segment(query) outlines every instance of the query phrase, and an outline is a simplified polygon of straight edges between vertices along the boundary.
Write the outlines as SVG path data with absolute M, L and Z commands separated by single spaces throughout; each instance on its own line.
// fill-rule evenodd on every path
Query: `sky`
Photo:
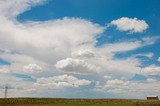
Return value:
M 0 80 L 0 97 L 4 98 L 4 90 L 5 86 L 8 86 L 8 97 L 38 97 L 61 98 L 122 98 L 145 99 L 146 96 L 153 95 L 160 96 L 160 50 L 160 32 L 159 28 L 160 22 L 160 0 L 123 0 L 119 1 L 115 0 L 36 0 L 0 0 Z

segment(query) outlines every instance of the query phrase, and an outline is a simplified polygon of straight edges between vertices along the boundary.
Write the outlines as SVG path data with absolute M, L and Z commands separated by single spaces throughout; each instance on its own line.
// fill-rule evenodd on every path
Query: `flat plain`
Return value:
M 9 98 L 5 99 L 0 99 L 0 106 L 160 106 L 160 101 L 158 100 L 139 100 L 123 99 L 71 99 L 55 98 Z

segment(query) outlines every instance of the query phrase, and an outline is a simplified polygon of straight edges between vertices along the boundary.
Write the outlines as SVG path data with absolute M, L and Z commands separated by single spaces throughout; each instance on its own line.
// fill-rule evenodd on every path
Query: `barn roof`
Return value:
M 159 97 L 157 96 L 146 96 L 149 97 Z

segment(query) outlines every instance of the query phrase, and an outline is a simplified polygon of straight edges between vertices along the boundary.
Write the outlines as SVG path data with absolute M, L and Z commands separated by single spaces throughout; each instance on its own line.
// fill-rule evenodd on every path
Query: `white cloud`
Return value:
M 34 85 L 35 88 L 40 89 L 57 89 L 70 88 L 74 88 L 74 87 L 76 88 L 80 86 L 88 85 L 92 82 L 91 81 L 83 79 L 79 79 L 73 76 L 65 75 L 59 75 L 61 76 L 57 76 L 45 78 L 41 78 L 37 79 L 37 81 Z
M 152 58 L 154 55 L 154 53 L 153 53 L 149 52 L 151 53 L 139 54 L 134 55 L 135 57 L 138 56 L 144 56 L 150 58 Z
M 145 55 L 146 57 L 151 58 L 154 56 L 154 53 L 149 53 Z
M 77 58 L 79 57 L 86 58 L 93 58 L 95 55 L 93 51 L 88 49 L 82 49 L 77 51 L 76 51 L 72 53 L 73 58 L 74 57 L 78 57 Z
M 68 59 L 64 59 L 59 61 L 55 64 L 55 66 L 57 69 L 69 72 L 78 73 L 90 73 L 97 72 L 99 69 L 99 67 L 93 65 L 88 63 L 84 60 L 70 58 L 66 58 Z
M 157 80 L 152 78 L 148 78 L 147 81 L 147 82 L 152 83 L 157 81 Z
M 108 80 L 106 83 L 106 87 L 113 89 L 120 89 L 121 87 L 128 88 L 126 89 L 130 88 L 131 85 L 135 85 L 136 84 L 129 82 L 131 81 L 125 81 L 117 79 L 112 79 L 114 80 Z
M 25 73 L 29 73 L 29 74 L 42 72 L 43 70 L 39 65 L 35 64 L 30 64 L 25 66 L 24 65 L 23 70 Z
M 8 52 L 10 53 L 6 52 L 8 53 L 5 52 L 0 54 L 0 58 L 1 58 L 12 63 L 18 63 L 25 64 L 29 64 L 33 62 L 33 63 L 42 64 L 46 64 L 44 62 L 34 58 L 34 57 L 28 55 L 16 53 L 14 53 Z
M 126 92 L 131 90 L 132 88 L 133 87 L 137 85 L 138 84 L 130 81 L 128 81 L 117 79 L 110 79 L 109 81 L 108 79 L 104 85 L 96 85 L 96 90 L 98 90 L 104 92 L 120 93 L 125 93 L 123 92 L 127 93 Z
M 155 37 L 157 38 L 145 38 L 140 41 L 141 40 L 137 40 L 133 41 L 115 43 L 111 44 L 107 44 L 100 48 L 86 48 L 80 47 L 79 50 L 72 51 L 72 56 L 76 59 L 82 60 L 91 64 L 95 66 L 96 66 L 100 67 L 98 73 L 102 73 L 106 72 L 107 73 L 111 73 L 111 72 L 116 75 L 128 75 L 126 76 L 131 77 L 135 74 L 140 73 L 141 68 L 139 67 L 141 64 L 140 60 L 135 57 L 130 57 L 126 59 L 118 59 L 114 58 L 114 54 L 117 52 L 123 52 L 131 50 L 134 50 L 141 47 L 153 44 L 153 42 L 158 41 L 156 40 L 160 38 Z M 68 68 L 70 67 L 69 66 L 68 61 L 67 59 L 67 64 L 66 63 L 65 67 L 66 68 L 67 65 L 67 68 L 68 69 L 63 69 L 64 67 L 60 70 L 72 70 Z M 154 54 L 150 53 L 149 53 L 145 55 L 149 57 L 150 57 Z M 77 68 L 76 68 L 73 70 L 72 71 L 76 73 L 77 72 Z M 88 57 L 91 53 L 92 57 Z M 62 63 L 58 63 L 60 64 L 61 67 L 62 65 Z M 96 72 L 94 71 L 89 71 L 92 72 Z M 64 61 L 62 61 L 63 63 L 64 63 Z M 76 64 L 76 62 L 73 63 Z M 66 62 L 65 60 L 65 64 Z M 86 55 L 87 53 L 87 56 Z M 70 65 L 71 67 L 71 64 Z M 75 68 L 75 65 L 74 66 Z M 84 74 L 84 71 L 83 72 Z
M 31 0 L 27 0 L 21 1 L 17 0 L 9 1 L 10 0 L 5 1 L 3 0 L 0 5 L 2 5 L 0 15 L 4 17 L 0 19 L 0 41 L 1 43 L 0 48 L 1 48 L 18 52 L 19 54 L 5 53 L 0 55 L 4 60 L 8 60 L 12 63 L 9 68 L 17 72 L 23 71 L 23 66 L 27 64 L 34 63 L 40 65 L 44 69 L 49 67 L 50 69 L 54 70 L 53 64 L 59 63 L 58 61 L 69 57 L 72 59 L 72 62 L 76 62 L 78 63 L 69 63 L 70 67 L 66 66 L 62 68 L 62 65 L 56 66 L 60 69 L 63 70 L 79 72 L 84 73 L 93 72 L 97 72 L 98 68 L 102 66 L 103 71 L 114 70 L 118 70 L 118 68 L 115 69 L 111 66 L 117 64 L 123 65 L 122 71 L 124 69 L 126 70 L 130 70 L 129 66 L 130 67 L 134 67 L 132 70 L 138 65 L 131 65 L 131 64 L 126 67 L 125 66 L 128 61 L 115 59 L 113 58 L 114 54 L 113 52 L 126 51 L 131 50 L 147 45 L 152 42 L 146 42 L 146 40 L 130 42 L 124 42 L 106 45 L 105 47 L 99 48 L 94 47 L 96 41 L 96 37 L 105 31 L 105 27 L 101 26 L 97 24 L 84 19 L 78 18 L 68 18 L 66 17 L 61 19 L 51 20 L 43 22 L 32 22 L 20 23 L 14 19 L 19 14 L 25 11 L 35 5 L 39 4 L 44 3 L 44 0 L 37 0 L 35 1 Z M 80 46 L 84 46 L 85 49 L 77 51 L 72 50 L 78 50 Z M 86 57 L 78 60 L 75 58 L 79 58 L 82 57 Z M 12 5 L 15 3 L 16 1 L 16 5 Z M 5 27 L 2 26 L 5 25 Z M 7 17 L 12 17 L 10 18 Z M 60 61 L 63 62 L 65 61 Z
M 134 58 L 121 59 L 117 59 L 109 57 L 110 58 L 106 57 L 108 58 L 104 57 L 101 57 L 103 58 L 97 58 L 94 60 L 90 60 L 92 63 L 93 65 L 93 63 L 96 64 L 96 65 L 101 67 L 101 71 L 100 71 L 101 73 L 110 74 L 116 76 L 125 76 L 129 78 L 133 77 L 135 75 L 133 74 L 138 74 L 140 71 L 140 66 L 139 68 L 140 62 L 138 59 Z
M 159 62 L 160 62 L 160 57 L 156 60 Z
M 1 74 L 17 73 L 22 74 L 26 73 L 32 76 L 35 72 L 36 74 L 37 82 L 32 86 L 33 82 L 25 81 L 20 78 L 14 77 L 10 75 L 5 75 L 0 77 L 0 87 L 9 82 L 10 87 L 15 87 L 12 95 L 15 96 L 20 95 L 25 96 L 29 92 L 36 88 L 45 88 L 52 89 L 67 88 L 78 87 L 84 85 L 89 85 L 91 81 L 84 79 L 79 79 L 73 76 L 64 75 L 45 78 L 40 78 L 45 76 L 42 72 L 39 77 L 36 72 L 41 72 L 46 70 L 55 71 L 51 74 L 59 72 L 55 68 L 55 67 L 60 70 L 63 70 L 63 73 L 69 72 L 76 73 L 94 73 L 105 76 L 106 75 L 118 75 L 130 77 L 130 72 L 133 76 L 133 74 L 138 73 L 140 69 L 139 66 L 141 64 L 139 60 L 135 58 L 119 59 L 115 58 L 114 55 L 117 52 L 123 52 L 136 49 L 145 46 L 153 44 L 158 38 L 153 37 L 149 38 L 145 38 L 141 40 L 129 41 L 124 41 L 105 45 L 99 48 L 95 47 L 96 39 L 97 36 L 104 32 L 106 28 L 97 24 L 84 19 L 78 18 L 69 18 L 65 17 L 61 19 L 50 20 L 43 22 L 29 22 L 21 23 L 17 21 L 15 17 L 20 14 L 29 9 L 34 5 L 38 5 L 45 2 L 47 0 L 0 0 L 0 43 L 1 41 L 0 50 L 0 58 L 7 61 L 12 64 L 1 68 L 0 71 Z M 118 29 L 124 31 L 137 32 L 141 32 L 145 31 L 149 27 L 143 20 L 124 18 L 118 20 L 112 21 L 112 25 L 117 25 Z M 117 86 L 116 84 L 130 86 L 128 81 L 119 81 L 113 80 L 106 82 L 111 85 Z M 122 29 L 120 24 L 123 20 L 128 22 L 123 23 Z M 113 79 L 108 76 L 106 76 L 106 79 Z M 150 57 L 153 55 L 149 54 L 146 56 Z M 129 23 L 130 27 L 126 27 L 128 23 Z
M 135 57 L 130 57 L 126 59 L 118 59 L 114 58 L 114 54 L 118 52 L 123 52 L 138 49 L 136 48 L 141 48 L 141 47 L 153 44 L 153 42 L 158 41 L 156 40 L 160 38 L 154 37 L 156 38 L 144 38 L 140 41 L 141 40 L 128 41 L 109 44 L 104 45 L 103 47 L 97 48 L 88 47 L 88 50 L 87 48 L 79 47 L 79 50 L 72 51 L 72 56 L 75 58 L 82 59 L 95 66 L 101 67 L 100 68 L 101 70 L 97 72 L 113 72 L 114 74 L 125 75 L 130 76 L 130 77 L 136 73 L 139 73 L 141 68 L 139 67 L 141 64 L 140 60 Z M 149 54 L 144 54 L 150 58 L 153 54 L 151 53 L 147 53 Z M 88 57 L 88 55 L 92 55 L 92 59 L 91 57 Z M 131 75 L 126 75 L 129 74 Z
M 24 97 L 28 96 L 32 97 L 34 95 L 32 91 L 33 91 L 34 88 L 32 86 L 33 83 L 28 81 L 25 81 L 21 78 L 19 78 L 15 76 L 8 74 L 0 74 L 0 98 L 4 98 L 4 87 L 7 86 L 8 86 L 8 95 L 6 96 L 11 97 Z
M 112 79 L 108 80 L 103 84 L 98 83 L 95 87 L 94 91 L 106 93 L 106 94 L 109 93 L 113 93 L 111 94 L 118 96 L 116 97 L 124 98 L 128 97 L 129 98 L 146 98 L 146 96 L 151 95 L 157 95 L 160 90 L 158 88 L 160 87 L 159 83 L 160 83 L 159 81 L 154 81 L 156 80 L 150 79 L 146 80 L 146 82 L 138 82 L 130 81 L 119 79 Z
M 133 50 L 140 48 L 145 46 L 154 44 L 156 41 L 160 39 L 160 37 L 147 37 L 143 38 L 141 40 L 125 41 L 113 43 L 108 44 L 104 45 L 102 49 L 106 51 L 107 53 L 107 51 L 110 52 L 121 52 Z
M 96 24 L 95 24 L 83 19 L 73 18 L 64 18 L 60 20 L 55 20 L 42 23 L 28 23 L 24 24 L 18 23 L 18 25 L 13 24 L 8 21 L 3 23 L 3 20 L 1 25 L 5 24 L 6 27 L 0 26 L 2 27 L 0 32 L 2 32 L 0 35 L 1 48 L 13 49 L 14 47 L 15 51 L 18 51 L 26 55 L 28 55 L 35 58 L 48 63 L 49 64 L 54 63 L 60 59 L 58 58 L 65 58 L 70 55 L 70 50 L 85 42 L 86 43 L 87 42 L 93 44 L 95 41 L 95 37 L 101 33 L 102 33 L 104 28 Z M 7 31 L 10 30 L 10 32 Z
M 8 69 L 4 67 L 0 67 L 0 73 L 10 73 L 10 69 L 9 71 Z
M 19 14 L 27 10 L 27 9 L 31 9 L 29 7 L 40 4 L 44 3 L 44 2 L 48 0 L 22 0 L 24 1 L 18 0 L 1 0 L 0 3 L 0 14 L 1 14 L 8 18 L 13 18 L 17 16 Z
M 33 74 L 42 72 L 48 69 L 49 68 L 50 68 L 47 64 L 42 61 L 41 61 L 30 56 L 24 54 L 20 54 L 9 52 L 4 52 L 0 54 L 0 58 L 1 58 L 11 63 L 10 65 L 6 65 L 1 68 L 6 68 L 4 69 L 9 70 L 8 73 L 16 73 L 27 74 L 25 73 L 29 74 Z M 33 63 L 35 64 L 30 64 Z
M 105 46 L 105 50 L 108 50 L 108 52 L 114 52 L 127 51 L 136 49 L 140 47 L 142 47 L 143 43 L 142 45 L 142 42 L 138 41 L 131 41 L 129 42 L 122 42 L 110 44 L 106 44 Z
M 110 25 L 114 25 L 118 27 L 116 28 L 121 31 L 129 31 L 131 33 L 137 33 L 145 31 L 149 26 L 144 20 L 138 20 L 137 18 L 133 18 L 123 17 L 122 18 L 115 20 L 113 20 L 110 24 Z
M 106 79 L 112 79 L 112 76 L 109 76 L 107 75 L 103 77 Z
M 150 65 L 152 66 L 145 67 L 141 69 L 141 73 L 145 75 L 160 75 L 160 67 L 155 65 Z

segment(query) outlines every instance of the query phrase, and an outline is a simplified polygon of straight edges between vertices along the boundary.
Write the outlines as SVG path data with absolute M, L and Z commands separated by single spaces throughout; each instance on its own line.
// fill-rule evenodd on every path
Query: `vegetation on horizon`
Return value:
M 45 98 L 11 98 L 7 99 L 0 99 L 0 106 L 160 106 L 160 101 L 156 100 L 153 101 L 149 100 L 136 100 L 120 99 L 63 99 L 55 98 L 57 99 Z

